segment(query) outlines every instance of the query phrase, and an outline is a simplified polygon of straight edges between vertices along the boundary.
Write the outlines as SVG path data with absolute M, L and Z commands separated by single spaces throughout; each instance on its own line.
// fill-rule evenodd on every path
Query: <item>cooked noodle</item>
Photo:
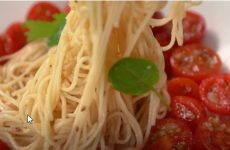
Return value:
M 62 33 L 58 46 L 48 49 L 46 45 L 46 41 L 36 41 L 29 44 L 16 54 L 5 59 L 10 59 L 5 65 L 0 68 L 0 138 L 7 142 L 14 149 L 20 150 L 21 149 L 76 149 L 80 150 L 93 149 L 141 149 L 149 136 L 151 127 L 155 124 L 156 119 L 164 117 L 167 111 L 165 105 L 161 104 L 159 97 L 152 92 L 147 93 L 143 96 L 135 97 L 121 93 L 113 89 L 108 81 L 107 76 L 108 71 L 112 64 L 123 57 L 134 56 L 142 57 L 151 60 L 156 64 L 160 71 L 160 80 L 155 87 L 160 94 L 169 102 L 169 97 L 166 90 L 165 85 L 167 77 L 164 71 L 164 61 L 162 51 L 171 48 L 176 40 L 180 46 L 183 38 L 182 25 L 182 20 L 185 14 L 185 10 L 191 6 L 192 2 L 172 2 L 169 14 L 166 18 L 160 19 L 151 19 L 154 12 L 161 10 L 167 3 L 155 1 L 152 2 L 71 2 L 71 11 L 67 17 L 67 21 Z M 171 39 L 170 44 L 162 48 L 154 37 L 149 26 L 155 27 L 164 25 L 172 21 Z M 34 120 L 32 124 L 27 124 L 26 119 L 28 113 Z

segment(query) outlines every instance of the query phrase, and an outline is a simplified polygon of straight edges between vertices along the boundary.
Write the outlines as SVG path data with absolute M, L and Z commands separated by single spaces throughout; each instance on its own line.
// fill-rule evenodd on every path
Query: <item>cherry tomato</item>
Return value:
M 168 91 L 171 97 L 178 96 L 188 96 L 196 98 L 199 98 L 199 87 L 197 83 L 190 79 L 189 78 L 177 77 L 178 78 L 174 78 L 168 81 L 167 86 Z
M 0 149 L 3 150 L 10 150 L 10 149 L 6 143 L 1 140 L 0 141 Z
M 10 25 L 6 31 L 5 38 L 6 38 L 5 49 L 6 53 L 9 54 L 13 53 L 20 49 L 25 45 L 27 40 L 26 37 L 25 32 L 28 30 L 24 27 L 23 27 L 21 23 L 12 23 L 14 24 Z
M 165 28 L 166 29 L 163 25 L 163 27 L 156 27 L 152 28 L 152 31 L 154 35 L 160 33 L 161 32 L 165 32 Z M 156 11 L 152 17 L 154 19 L 162 19 L 164 16 L 162 12 L 158 11 L 157 12 Z
M 152 28 L 152 31 L 155 37 L 161 46 L 167 46 L 165 45 L 169 44 L 171 36 L 170 30 L 171 26 L 171 24 L 168 24 L 163 26 L 157 27 Z M 162 19 L 164 16 L 162 12 L 158 11 L 154 13 L 153 18 L 156 19 Z
M 171 72 L 170 58 L 172 53 L 172 49 L 168 50 L 163 52 L 165 64 L 165 71 L 167 75 L 167 76 L 169 80 L 172 76 L 172 72 L 171 74 L 172 70 Z
M 53 19 L 53 14 L 60 13 L 60 11 L 58 7 L 53 4 L 49 2 L 38 2 L 34 4 L 29 11 L 27 15 L 27 19 L 30 20 L 35 20 L 52 21 Z
M 5 46 L 5 41 L 3 37 L 4 36 L 0 36 L 0 57 L 5 55 L 5 47 L 4 44 Z
M 216 118 L 210 117 L 201 122 L 197 129 L 195 133 L 194 149 L 197 150 L 228 150 L 230 147 L 230 122 L 225 122 L 217 117 Z
M 201 89 L 199 90 L 201 99 L 205 104 L 210 111 L 222 114 L 229 115 L 230 115 L 230 74 L 226 74 L 224 75 L 220 75 L 211 77 L 204 80 L 202 82 L 199 88 Z
M 171 26 L 171 24 L 167 24 L 167 25 L 159 27 L 156 27 L 152 28 L 152 31 L 155 37 L 161 46 L 167 46 L 165 45 L 169 44 L 171 36 L 170 30 Z M 165 64 L 165 72 L 166 72 L 168 77 L 172 76 L 171 75 L 171 73 L 170 60 L 169 62 L 171 55 L 172 51 L 170 50 L 163 52 L 164 56 Z M 163 13 L 159 11 L 158 11 L 154 13 L 153 18 L 158 19 L 160 19 L 164 17 Z
M 156 27 L 152 28 L 153 35 L 154 35 L 157 40 L 160 44 L 162 46 L 167 46 L 165 45 L 169 44 L 171 36 L 170 29 L 171 25 L 169 24 L 159 27 Z M 156 19 L 160 19 L 164 17 L 163 13 L 159 11 L 158 11 L 154 13 L 153 18 Z
M 176 96 L 172 98 L 171 107 L 171 112 L 172 116 L 173 116 L 180 119 L 184 120 L 190 123 L 192 123 L 191 125 L 193 128 L 195 124 L 196 126 L 201 120 L 205 118 L 205 112 L 200 102 L 196 99 L 190 97 L 182 96 Z
M 161 11 L 157 11 L 153 14 L 152 18 L 157 19 L 162 19 L 164 16 L 162 12 Z
M 6 55 L 5 48 L 5 40 L 3 36 L 0 36 L 0 57 L 5 56 Z M 4 61 L 1 62 L 0 60 L 0 65 L 4 64 Z
M 64 11 L 67 15 L 69 13 L 71 9 L 69 5 L 70 4 L 66 4 L 64 8 Z
M 174 49 L 170 59 L 170 62 L 174 76 L 187 77 L 199 82 L 203 79 L 215 74 L 219 73 L 221 68 L 221 61 L 219 57 L 215 51 L 203 45 L 199 44 L 193 44 L 191 45 L 187 45 Z
M 186 123 L 177 119 L 168 118 L 160 120 L 153 128 L 152 128 L 150 136 L 148 141 L 146 145 L 143 150 L 172 150 L 174 149 L 187 150 L 191 149 L 192 143 L 192 133 Z
M 187 11 L 186 16 L 183 20 L 183 26 L 184 38 L 184 42 L 185 44 L 201 42 L 204 36 L 205 28 L 205 21 L 203 17 L 197 13 L 191 11 Z

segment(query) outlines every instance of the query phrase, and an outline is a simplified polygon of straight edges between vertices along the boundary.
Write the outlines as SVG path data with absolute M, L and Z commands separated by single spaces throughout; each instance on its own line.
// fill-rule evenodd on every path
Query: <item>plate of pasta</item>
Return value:
M 52 2 L 38 1 L 22 2 L 0 2 L 0 9 L 6 12 L 17 6 L 17 12 L 9 14 L 9 17 L 2 21 L 0 33 L 0 150 L 7 150 L 77 150 L 190 150 L 209 150 L 230 149 L 230 66 L 229 39 L 230 31 L 226 30 L 230 23 L 220 18 L 229 13 L 227 2 L 216 2 L 174 1 L 170 2 L 162 1 L 112 1 L 94 2 L 84 1 Z

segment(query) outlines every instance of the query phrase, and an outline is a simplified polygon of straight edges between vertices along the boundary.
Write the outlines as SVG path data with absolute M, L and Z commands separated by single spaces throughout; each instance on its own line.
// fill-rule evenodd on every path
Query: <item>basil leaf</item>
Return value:
M 67 16 L 63 13 L 58 13 L 60 14 L 54 14 L 54 20 L 51 22 L 44 21 L 30 20 L 26 21 L 23 25 L 27 28 L 28 28 L 28 32 L 26 33 L 28 42 L 32 42 L 31 41 L 43 38 L 48 38 L 49 44 L 50 45 L 52 46 L 58 43 L 57 41 L 59 40 L 60 34 L 61 31 L 64 26 L 65 22 L 65 16 Z M 50 38 L 52 39 L 49 39 Z
M 35 41 L 33 40 L 49 37 L 54 32 L 51 24 L 47 22 L 41 21 L 37 21 L 29 20 L 27 21 L 23 24 L 26 28 L 30 29 L 28 30 L 30 31 L 26 32 L 27 40 L 28 42 Z
M 48 46 L 51 47 L 57 45 L 59 41 L 63 28 L 65 24 L 63 22 L 63 25 L 59 27 L 57 31 L 54 32 L 54 34 L 52 34 L 48 40 Z
M 151 90 L 152 90 L 154 84 L 158 82 L 159 80 L 159 71 L 155 64 L 150 61 L 145 59 L 139 58 L 127 57 L 129 58 L 124 58 L 120 60 L 113 65 L 109 71 L 108 77 L 110 82 L 112 83 L 112 85 L 115 89 L 128 94 L 138 96 L 136 95 L 141 95 Z

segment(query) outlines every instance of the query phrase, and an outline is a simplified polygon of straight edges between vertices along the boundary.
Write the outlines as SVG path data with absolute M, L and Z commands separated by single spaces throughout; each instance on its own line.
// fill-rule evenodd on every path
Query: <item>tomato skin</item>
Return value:
M 1 37 L 0 35 L 0 57 L 5 55 L 5 45 L 4 47 L 5 43 L 5 40 L 2 35 Z
M 224 115 L 230 115 L 230 74 L 226 74 L 222 75 L 219 75 L 213 76 L 202 81 L 199 88 L 200 95 L 201 99 L 205 104 L 210 111 Z
M 206 25 L 204 18 L 199 14 L 191 11 L 187 11 L 186 14 L 185 18 L 183 20 L 183 26 L 184 40 L 184 44 L 198 43 L 202 41 L 204 36 Z
M 188 78 L 179 77 L 175 77 L 177 78 L 174 78 L 168 81 L 167 85 L 167 89 L 171 97 L 178 96 L 187 96 L 197 98 L 199 98 L 199 87 L 197 83 L 192 80 Z
M 176 96 L 172 98 L 171 105 L 171 112 L 172 116 L 185 121 L 189 123 L 193 129 L 197 126 L 199 122 L 205 118 L 206 118 L 205 112 L 203 108 L 201 103 L 196 99 L 190 97 L 182 96 Z
M 170 30 L 171 32 L 170 28 L 171 30 L 171 24 L 167 24 L 167 25 L 152 28 L 153 35 L 154 35 L 156 39 L 159 43 L 161 46 L 165 46 L 168 45 L 171 39 L 171 35 Z M 170 59 L 172 51 L 171 49 L 163 52 L 165 63 L 165 72 L 166 72 L 168 77 L 170 78 L 171 76 L 171 74 Z M 160 19 L 164 17 L 163 13 L 159 11 L 158 11 L 154 13 L 153 18 L 158 19 Z
M 165 65 L 165 71 L 167 75 L 167 78 L 170 79 L 171 79 L 172 75 L 171 67 L 170 62 L 170 58 L 172 54 L 172 49 L 168 50 L 163 52 L 163 53 Z
M 69 13 L 71 9 L 69 5 L 70 4 L 66 4 L 64 8 L 64 11 L 67 15 Z
M 0 141 L 0 149 L 3 150 L 10 150 L 10 149 L 6 143 L 1 140 Z
M 188 150 L 191 149 L 192 145 L 192 133 L 186 123 L 180 120 L 171 118 L 166 118 L 158 121 L 156 125 L 152 128 L 150 136 L 148 141 L 143 150 L 170 150 L 174 149 L 181 148 L 184 150 Z
M 5 38 L 2 36 L 0 36 L 0 57 L 1 57 L 6 55 L 5 48 Z M 0 61 L 0 65 L 4 64 L 6 62 L 4 61 Z
M 170 63 L 172 70 L 172 72 L 174 76 L 191 78 L 192 79 L 198 82 L 208 77 L 219 73 L 221 69 L 221 61 L 219 57 L 215 51 L 201 44 L 190 44 L 192 45 L 187 45 L 174 49 L 170 59 Z
M 230 136 L 229 132 L 230 126 L 230 122 L 225 122 L 222 120 L 221 120 L 218 118 L 209 117 L 201 122 L 195 132 L 194 137 L 194 144 L 193 149 L 196 150 L 228 150 L 230 146 Z
M 165 29 L 164 25 L 162 28 L 162 26 L 160 27 L 156 27 L 152 28 L 152 31 L 154 35 L 159 34 L 157 33 L 165 32 L 166 27 Z M 154 13 L 152 17 L 154 19 L 162 19 L 164 16 L 162 12 L 160 11 L 158 11 Z
M 7 29 L 5 35 L 5 40 L 6 38 L 5 45 L 5 50 L 7 54 L 11 54 L 22 48 L 22 47 L 26 45 L 27 39 L 25 33 L 28 30 L 24 27 L 23 27 L 21 23 L 16 22 L 16 23 L 11 24 Z
M 61 12 L 58 7 L 57 7 L 53 4 L 49 2 L 38 2 L 34 4 L 30 9 L 27 15 L 27 19 L 30 20 L 35 20 L 52 21 L 53 19 L 53 14 L 59 13 Z
M 171 30 L 171 24 L 166 24 L 166 25 L 158 27 L 156 27 L 152 28 L 152 31 L 155 37 L 161 46 L 167 46 L 165 45 L 169 44 L 171 37 L 170 28 Z M 156 19 L 160 19 L 164 18 L 164 16 L 162 12 L 158 11 L 154 13 L 153 18 Z

